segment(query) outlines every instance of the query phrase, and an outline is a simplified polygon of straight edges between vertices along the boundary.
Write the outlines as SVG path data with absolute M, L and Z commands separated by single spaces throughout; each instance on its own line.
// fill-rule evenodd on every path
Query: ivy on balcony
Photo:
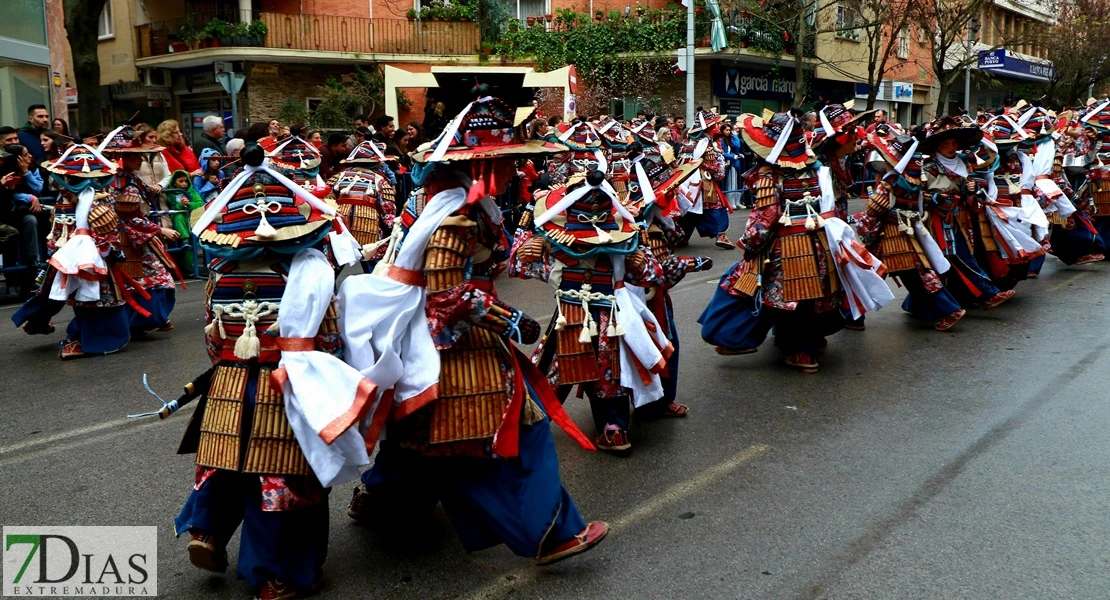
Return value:
M 580 13 L 567 9 L 559 10 L 551 22 L 545 23 L 542 17 L 529 26 L 519 21 L 511 21 L 499 42 L 492 44 L 483 44 L 483 51 L 499 55 L 504 60 L 532 59 L 539 70 L 550 70 L 574 63 L 581 73 L 590 73 L 607 65 L 620 69 L 617 59 L 620 55 L 648 55 L 669 52 L 686 45 L 686 12 L 684 8 L 646 10 L 639 6 L 627 16 L 618 11 L 611 11 L 606 18 L 599 10 L 596 14 Z M 793 46 L 784 29 L 758 21 L 743 11 L 726 9 L 723 14 L 730 45 L 779 59 L 782 53 L 792 51 Z M 699 10 L 703 2 L 699 2 L 694 31 L 698 47 L 709 45 L 710 18 L 708 12 Z
M 606 20 L 601 14 L 592 15 L 561 8 L 554 18 L 549 31 L 542 20 L 531 27 L 517 21 L 510 22 L 501 40 L 490 47 L 491 51 L 506 60 L 533 59 L 539 70 L 546 71 L 572 64 L 581 72 L 590 73 L 613 61 L 620 54 L 647 54 L 668 52 L 686 44 L 686 10 L 650 10 L 624 17 L 619 11 L 612 11 Z M 708 22 L 699 18 L 699 31 L 708 32 Z

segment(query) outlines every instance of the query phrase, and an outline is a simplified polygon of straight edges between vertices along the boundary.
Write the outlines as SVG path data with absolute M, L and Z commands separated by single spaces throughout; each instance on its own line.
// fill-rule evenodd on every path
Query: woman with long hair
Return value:
M 422 126 L 417 121 L 411 121 L 406 127 L 407 136 L 405 139 L 405 145 L 403 149 L 408 152 L 414 152 L 422 144 L 428 141 L 424 134 Z
M 55 132 L 67 137 L 70 137 L 69 128 L 68 123 L 64 119 L 58 118 L 53 118 L 51 129 Z
M 156 131 L 156 137 L 158 144 L 164 147 L 162 154 L 169 172 L 184 170 L 192 176 L 199 176 L 202 172 L 200 165 L 192 149 L 187 145 L 179 124 L 176 120 L 168 119 L 159 124 Z

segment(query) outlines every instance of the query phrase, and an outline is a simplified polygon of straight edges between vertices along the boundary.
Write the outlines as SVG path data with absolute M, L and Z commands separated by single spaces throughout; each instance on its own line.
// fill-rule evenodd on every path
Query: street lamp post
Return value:
M 981 17 L 979 13 L 975 13 L 969 20 L 968 25 L 965 60 L 971 56 L 974 48 L 974 44 L 978 41 L 978 33 L 981 27 L 980 21 Z M 964 109 L 971 112 L 971 93 L 970 89 L 971 81 L 971 71 L 972 65 L 969 61 L 965 68 L 964 99 Z

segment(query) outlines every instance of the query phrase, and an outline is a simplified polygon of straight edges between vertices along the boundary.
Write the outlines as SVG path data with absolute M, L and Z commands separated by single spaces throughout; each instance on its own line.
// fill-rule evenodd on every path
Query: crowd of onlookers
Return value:
M 422 123 L 413 121 L 400 130 L 394 117 L 381 116 L 371 120 L 363 114 L 356 117 L 349 133 L 309 129 L 295 124 L 283 125 L 277 120 L 258 122 L 230 133 L 221 117 L 213 115 L 203 118 L 202 131 L 190 145 L 178 121 L 170 119 L 157 124 L 132 121 L 131 125 L 142 145 L 163 147 L 161 152 L 148 154 L 139 174 L 158 202 L 148 209 L 169 212 L 160 217 L 166 239 L 187 241 L 188 231 L 179 215 L 216 196 L 224 183 L 239 168 L 238 156 L 246 144 L 270 137 L 280 140 L 294 135 L 317 147 L 321 155 L 320 175 L 325 179 L 332 177 L 355 145 L 370 139 L 386 147 L 386 153 L 400 158 L 401 169 L 407 168 L 407 154 L 428 140 Z M 43 166 L 61 156 L 72 143 L 99 144 L 106 131 L 81 137 L 63 118 L 51 119 L 46 106 L 38 104 L 28 107 L 27 120 L 20 128 L 0 126 L 0 259 L 0 268 L 21 265 L 28 268 L 6 273 L 0 271 L 8 289 L 17 288 L 21 297 L 27 297 L 35 288 L 35 280 L 45 259 L 44 243 L 51 226 L 51 211 L 62 190 Z M 434 121 L 437 114 L 442 122 L 434 129 L 436 136 L 445 124 L 442 105 L 429 109 Z

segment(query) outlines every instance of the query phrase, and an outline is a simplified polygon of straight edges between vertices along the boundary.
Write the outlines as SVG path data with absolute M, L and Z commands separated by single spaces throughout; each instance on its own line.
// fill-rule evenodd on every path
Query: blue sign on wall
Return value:
M 988 52 L 983 51 L 979 52 L 978 68 L 1002 75 L 1022 79 L 1041 82 L 1049 82 L 1054 74 L 1054 66 L 1050 63 L 1042 63 L 1029 61 L 1010 54 L 1004 48 Z

